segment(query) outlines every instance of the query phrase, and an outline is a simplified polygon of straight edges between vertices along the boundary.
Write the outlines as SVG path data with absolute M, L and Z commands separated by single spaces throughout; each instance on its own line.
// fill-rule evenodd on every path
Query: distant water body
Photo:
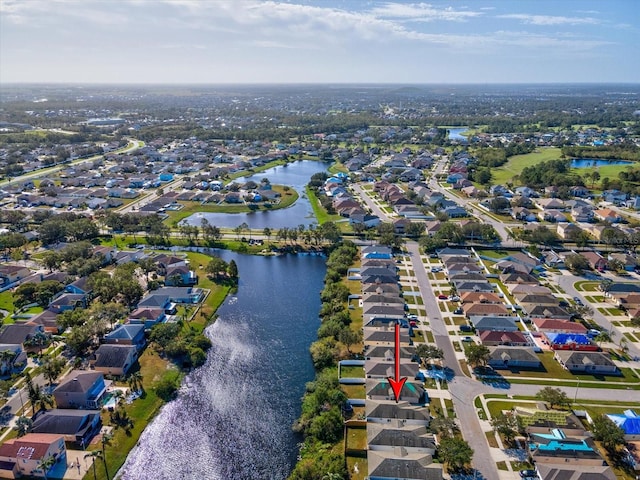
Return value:
M 448 138 L 450 140 L 454 140 L 462 142 L 467 142 L 468 138 L 464 136 L 461 134 L 465 132 L 469 129 L 465 127 L 466 128 L 451 128 L 447 130 L 449 131 Z
M 573 168 L 587 168 L 604 166 L 613 165 L 622 165 L 630 164 L 634 163 L 630 161 L 613 159 L 612 160 L 604 159 L 572 159 L 570 166 Z
M 217 253 L 228 262 L 232 257 L 238 264 L 240 283 L 237 294 L 227 299 L 218 311 L 219 319 L 205 330 L 213 344 L 206 363 L 188 376 L 178 398 L 164 407 L 146 429 L 121 470 L 121 478 L 125 480 L 263 480 L 280 480 L 288 477 L 296 461 L 300 439 L 291 428 L 300 411 L 300 399 L 304 392 L 305 383 L 313 379 L 314 371 L 308 349 L 315 339 L 319 324 L 320 292 L 326 270 L 324 258 L 315 256 L 297 256 L 267 257 L 240 255 L 223 251 Z
M 199 212 L 188 217 L 181 222 L 183 223 L 200 227 L 203 219 L 207 219 L 210 224 L 219 227 L 234 228 L 246 222 L 251 229 L 262 229 L 269 226 L 271 229 L 294 228 L 302 224 L 306 226 L 317 223 L 310 203 L 305 193 L 305 188 L 313 174 L 326 171 L 330 164 L 318 161 L 299 161 L 283 166 L 278 166 L 239 180 L 244 183 L 250 179 L 259 184 L 263 178 L 268 178 L 270 183 L 289 186 L 296 190 L 301 197 L 291 206 L 285 209 L 265 210 L 248 213 L 239 213 L 235 214 Z

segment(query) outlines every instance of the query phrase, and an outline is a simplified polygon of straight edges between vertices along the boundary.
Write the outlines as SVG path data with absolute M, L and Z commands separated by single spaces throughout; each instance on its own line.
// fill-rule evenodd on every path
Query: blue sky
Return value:
M 462 83 L 640 82 L 640 0 L 476 0 L 436 2 L 337 0 L 0 0 L 0 82 L 149 83 Z

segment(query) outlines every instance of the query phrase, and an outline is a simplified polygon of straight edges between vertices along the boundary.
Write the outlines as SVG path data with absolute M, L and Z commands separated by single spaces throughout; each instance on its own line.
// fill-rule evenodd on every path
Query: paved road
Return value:
M 387 222 L 392 221 L 392 218 L 385 212 L 374 202 L 366 191 L 358 184 L 352 184 L 351 187 L 353 188 L 354 192 L 358 194 L 362 200 L 371 210 L 373 214 L 379 217 L 382 221 Z
M 487 441 L 477 415 L 474 400 L 477 395 L 493 390 L 479 383 L 464 376 L 461 369 L 434 294 L 429 282 L 424 264 L 421 260 L 417 242 L 411 241 L 406 244 L 411 260 L 417 283 L 429 321 L 430 329 L 433 333 L 436 344 L 444 353 L 444 365 L 452 369 L 455 376 L 449 387 L 459 425 L 463 436 L 470 446 L 474 450 L 473 465 L 482 475 L 486 479 L 499 479 L 499 473 L 490 451 Z

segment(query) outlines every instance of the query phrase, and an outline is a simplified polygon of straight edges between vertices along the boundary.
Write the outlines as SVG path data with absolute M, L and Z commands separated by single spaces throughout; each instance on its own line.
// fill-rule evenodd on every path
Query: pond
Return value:
M 461 142 L 467 142 L 467 138 L 461 134 L 465 132 L 469 129 L 466 127 L 462 128 L 449 128 L 448 131 L 449 132 L 448 137 L 449 140 L 455 140 Z
M 219 227 L 234 228 L 246 222 L 251 229 L 262 229 L 266 227 L 273 229 L 297 227 L 301 224 L 306 225 L 315 224 L 316 220 L 310 203 L 305 193 L 305 188 L 313 174 L 327 170 L 329 163 L 317 161 L 299 161 L 283 166 L 278 166 L 239 180 L 237 182 L 245 182 L 250 179 L 257 183 L 267 177 L 272 184 L 287 185 L 296 190 L 301 197 L 289 208 L 271 211 L 267 210 L 245 213 L 216 213 L 198 212 L 184 219 L 181 223 L 201 227 L 202 219 L 206 219 L 210 224 Z
M 632 162 L 630 161 L 614 159 L 588 159 L 572 159 L 570 166 L 573 168 L 590 168 L 603 166 L 616 165 L 622 165 L 631 164 Z

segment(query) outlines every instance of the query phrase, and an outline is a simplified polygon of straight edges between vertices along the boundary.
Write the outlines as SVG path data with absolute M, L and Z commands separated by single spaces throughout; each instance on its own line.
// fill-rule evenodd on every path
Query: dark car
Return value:
M 520 470 L 519 475 L 524 478 L 532 477 L 536 478 L 537 477 L 537 473 L 536 470 L 530 469 L 526 469 L 524 470 Z
M 443 300 L 447 300 L 448 298 L 448 296 L 443 294 L 439 294 L 441 295 L 438 295 L 438 299 Z

